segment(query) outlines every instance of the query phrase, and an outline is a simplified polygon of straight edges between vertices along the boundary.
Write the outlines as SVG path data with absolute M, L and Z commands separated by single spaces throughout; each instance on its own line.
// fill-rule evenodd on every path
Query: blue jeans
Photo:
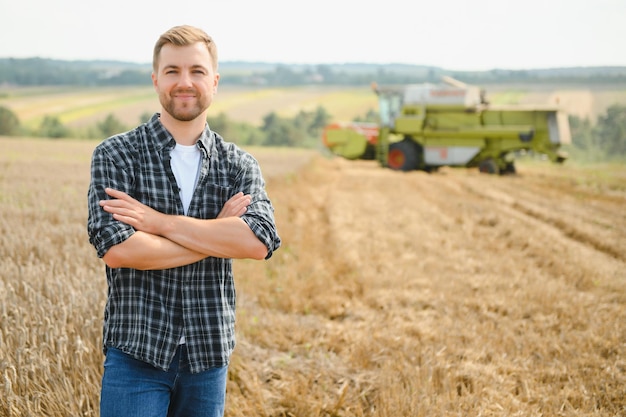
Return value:
M 100 417 L 223 417 L 227 375 L 227 367 L 210 369 L 206 371 L 193 374 L 189 370 L 186 346 L 180 345 L 168 371 L 161 370 L 141 361 L 137 360 L 115 348 L 108 348 L 105 361 L 100 404 Z

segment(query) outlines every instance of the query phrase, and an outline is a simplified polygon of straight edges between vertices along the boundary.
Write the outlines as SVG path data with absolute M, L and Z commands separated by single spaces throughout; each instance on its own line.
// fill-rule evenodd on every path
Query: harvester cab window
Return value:
M 393 127 L 395 119 L 400 113 L 402 106 L 402 96 L 398 94 L 390 93 L 380 93 L 379 96 L 379 108 L 381 125 L 384 126 Z

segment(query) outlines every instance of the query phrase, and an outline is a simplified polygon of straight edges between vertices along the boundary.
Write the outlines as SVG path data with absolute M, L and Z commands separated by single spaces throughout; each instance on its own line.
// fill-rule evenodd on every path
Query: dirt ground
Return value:
M 401 173 L 379 168 L 374 162 L 317 159 L 293 181 L 269 182 L 285 246 L 268 262 L 270 270 L 260 282 L 245 264 L 240 272 L 241 338 L 236 357 L 249 366 L 238 384 L 242 391 L 264 393 L 262 404 L 266 406 L 278 395 L 284 403 L 272 406 L 285 412 L 266 415 L 425 415 L 543 415 L 626 415 L 626 172 L 622 167 L 614 171 L 555 166 L 546 162 L 518 164 L 518 176 L 491 176 L 465 169 L 444 169 L 432 174 L 420 172 Z M 232 404 L 240 404 L 236 388 L 232 388 Z M 250 373 L 260 383 L 252 389 L 249 385 Z
M 626 416 L 626 168 L 622 166 L 583 167 L 535 161 L 518 163 L 518 176 L 490 176 L 466 169 L 441 169 L 436 173 L 390 171 L 370 162 L 325 157 L 315 151 L 251 148 L 264 170 L 283 245 L 268 261 L 235 260 L 237 292 L 237 345 L 229 371 L 226 417 L 566 416 Z M 0 138 L 0 416 L 97 416 L 102 365 L 101 328 L 106 289 L 103 265 L 86 239 L 86 199 L 90 154 L 96 143 Z

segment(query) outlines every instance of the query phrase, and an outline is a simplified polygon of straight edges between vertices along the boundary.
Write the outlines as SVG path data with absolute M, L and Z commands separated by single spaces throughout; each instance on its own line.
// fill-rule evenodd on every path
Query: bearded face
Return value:
M 194 120 L 200 117 L 206 120 L 206 112 L 212 102 L 218 84 L 219 76 L 214 70 L 212 59 L 205 45 L 201 43 L 196 43 L 188 46 L 176 46 L 169 44 L 164 45 L 160 54 L 158 72 L 152 75 L 153 83 L 163 109 L 171 117 L 176 120 L 185 122 Z

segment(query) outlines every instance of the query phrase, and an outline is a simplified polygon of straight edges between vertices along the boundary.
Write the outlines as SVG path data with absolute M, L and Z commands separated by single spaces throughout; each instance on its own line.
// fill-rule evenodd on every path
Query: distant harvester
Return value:
M 482 90 L 449 77 L 443 77 L 444 84 L 417 84 L 389 87 L 372 86 L 379 99 L 380 123 L 334 123 L 325 127 L 323 134 L 323 143 L 333 153 L 348 159 L 376 159 L 384 167 L 404 171 L 417 170 L 432 171 L 441 166 L 477 167 L 482 172 L 494 174 L 516 173 L 514 162 L 517 154 L 525 151 L 547 156 L 552 162 L 563 163 L 568 157 L 559 147 L 572 141 L 567 115 L 556 106 L 542 105 L 523 106 L 519 105 L 495 106 L 488 103 Z

